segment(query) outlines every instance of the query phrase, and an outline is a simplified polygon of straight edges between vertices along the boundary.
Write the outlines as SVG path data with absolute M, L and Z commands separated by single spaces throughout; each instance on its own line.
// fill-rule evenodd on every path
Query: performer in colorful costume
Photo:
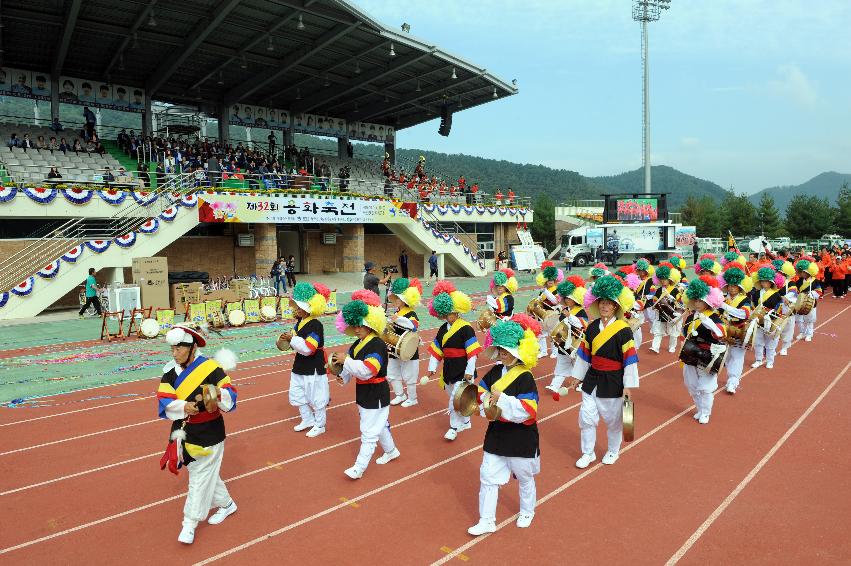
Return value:
M 490 282 L 490 289 L 492 294 L 487 296 L 486 300 L 488 305 L 498 317 L 506 318 L 512 316 L 514 309 L 514 299 L 513 294 L 518 290 L 518 283 L 514 275 L 513 270 L 505 268 L 496 272 Z
M 683 370 L 684 383 L 695 404 L 697 411 L 693 417 L 701 424 L 708 424 L 711 415 L 714 397 L 713 393 L 718 386 L 717 377 L 716 363 L 725 356 L 726 346 L 722 341 L 725 335 L 723 323 L 716 310 L 725 302 L 714 275 L 708 274 L 690 282 L 685 292 L 689 302 L 688 306 L 690 311 L 683 322 L 683 336 L 687 343 L 684 348 L 690 344 L 696 344 L 699 350 L 706 353 L 704 357 L 689 359 L 704 360 L 705 367 L 687 362 L 684 357 Z M 710 362 L 705 362 L 711 356 Z
M 390 317 L 393 329 L 399 335 L 406 331 L 417 332 L 419 328 L 419 320 L 415 309 L 420 303 L 422 291 L 422 284 L 417 278 L 398 278 L 392 282 L 390 293 L 390 300 L 396 309 L 396 314 Z M 390 405 L 400 405 L 407 408 L 418 404 L 417 395 L 417 386 L 419 378 L 419 351 L 409 360 L 401 360 L 391 352 L 389 356 L 387 375 L 395 397 L 390 401 Z
M 399 457 L 400 453 L 395 444 L 390 429 L 389 418 L 390 388 L 386 380 L 388 359 L 386 344 L 380 337 L 386 325 L 386 316 L 379 297 L 373 291 L 361 290 L 352 294 L 352 300 L 343 307 L 336 319 L 336 326 L 342 333 L 359 338 L 350 347 L 343 361 L 339 380 L 345 385 L 354 378 L 356 385 L 356 403 L 358 407 L 361 438 L 361 445 L 354 465 L 343 472 L 350 478 L 357 479 L 362 477 L 370 462 L 377 444 L 381 444 L 384 454 L 376 459 L 376 464 L 383 465 Z
M 548 310 L 556 310 L 559 303 L 557 296 L 557 284 L 564 280 L 564 274 L 562 270 L 558 268 L 550 261 L 544 261 L 541 266 L 541 271 L 536 277 L 536 282 L 538 286 L 542 288 L 539 296 L 542 300 L 543 307 Z M 547 333 L 543 332 L 538 336 L 540 351 L 538 356 L 543 357 L 548 354 Z
M 458 433 L 472 427 L 470 420 L 454 410 L 452 401 L 455 390 L 465 382 L 472 383 L 475 377 L 476 359 L 482 348 L 471 325 L 460 317 L 461 313 L 469 312 L 471 308 L 470 298 L 465 294 L 457 290 L 450 281 L 444 280 L 438 282 L 433 290 L 433 297 L 429 304 L 429 313 L 446 322 L 439 327 L 436 337 L 429 347 L 430 357 L 427 376 L 420 383 L 427 383 L 429 378 L 433 377 L 441 361 L 443 361 L 443 369 L 440 379 L 440 385 L 448 393 L 449 428 L 443 437 L 447 440 L 454 441 Z
M 653 336 L 650 351 L 658 354 L 662 343 L 663 337 L 667 335 L 669 339 L 669 352 L 675 354 L 680 327 L 679 318 L 669 310 L 662 312 L 658 310 L 663 300 L 671 306 L 680 303 L 681 290 L 679 286 L 682 279 L 680 271 L 669 263 L 663 262 L 656 268 L 654 278 L 654 291 L 647 304 L 656 309 L 656 316 L 651 329 Z
M 291 405 L 298 408 L 302 420 L 293 428 L 297 432 L 308 430 L 306 436 L 315 437 L 325 433 L 327 404 L 331 401 L 327 373 L 325 367 L 324 340 L 324 328 L 319 318 L 325 312 L 330 291 L 326 286 L 316 283 L 299 282 L 294 287 L 292 293 L 293 302 L 295 306 L 294 315 L 297 321 L 289 344 L 296 353 L 292 366 L 289 399 Z
M 722 312 L 722 320 L 728 329 L 734 327 L 742 334 L 746 331 L 747 321 L 752 311 L 752 307 L 749 296 L 753 283 L 751 277 L 746 274 L 744 263 L 728 263 L 720 278 L 719 282 L 727 295 L 724 302 L 720 306 Z M 725 364 L 727 374 L 726 391 L 731 394 L 735 394 L 740 384 L 745 355 L 745 343 L 737 345 L 733 344 L 728 345 L 727 358 Z
M 586 292 L 584 280 L 578 276 L 571 276 L 557 286 L 557 290 L 561 303 L 559 318 L 562 321 L 566 320 L 574 333 L 583 334 L 588 323 L 588 316 L 583 307 L 583 303 Z M 577 354 L 571 348 L 572 336 L 565 343 L 559 344 L 553 341 L 553 346 L 557 354 L 553 378 L 551 382 L 546 388 L 551 391 L 552 399 L 559 401 L 564 390 L 562 386 L 565 380 L 570 377 L 573 368 L 574 358 Z
M 219 508 L 208 520 L 208 524 L 219 524 L 236 511 L 237 507 L 220 476 L 226 434 L 222 413 L 231 411 L 236 408 L 237 392 L 226 372 L 236 367 L 236 355 L 228 350 L 221 350 L 214 360 L 206 358 L 198 349 L 207 345 L 201 330 L 179 323 L 167 332 L 166 339 L 171 348 L 173 359 L 165 365 L 157 394 L 159 417 L 172 421 L 169 445 L 160 462 L 161 467 L 177 474 L 180 467 L 187 467 L 189 482 L 182 529 L 177 540 L 185 544 L 192 544 L 198 523 L 205 520 L 213 507 Z
M 578 417 L 581 439 L 581 456 L 575 465 L 582 470 L 595 461 L 596 428 L 602 416 L 607 427 L 608 447 L 601 463 L 613 464 L 617 461 L 623 436 L 623 399 L 630 396 L 630 390 L 639 386 L 638 357 L 634 347 L 632 331 L 623 318 L 623 313 L 632 308 L 634 300 L 632 292 L 613 276 L 607 275 L 597 280 L 584 298 L 584 305 L 591 321 L 588 326 L 571 374 L 573 384 L 582 381 L 582 402 Z
M 751 367 L 758 368 L 765 362 L 767 369 L 773 369 L 779 335 L 770 333 L 772 320 L 781 317 L 783 306 L 782 295 L 780 290 L 785 284 L 785 278 L 771 267 L 765 266 L 758 269 L 756 274 L 760 287 L 757 300 L 754 306 L 755 310 L 762 306 L 766 313 L 761 326 L 756 319 L 751 322 L 755 327 L 754 345 L 755 361 Z
M 478 394 L 482 409 L 486 403 L 494 404 L 498 411 L 498 417 L 489 423 L 484 440 L 482 465 L 480 469 L 479 522 L 467 530 L 470 535 L 477 536 L 496 531 L 496 512 L 499 488 L 507 483 L 513 475 L 519 482 L 520 511 L 516 523 L 519 528 L 529 527 L 533 519 L 536 500 L 536 489 L 534 476 L 540 472 L 539 434 L 537 425 L 538 395 L 535 379 L 531 371 L 538 359 L 538 344 L 533 332 L 514 321 L 498 321 L 489 331 L 489 348 L 494 350 L 499 362 L 490 369 L 478 383 Z
M 806 260 L 800 260 L 794 265 L 799 278 L 793 284 L 798 294 L 806 293 L 816 301 L 811 311 L 806 315 L 795 315 L 795 322 L 800 328 L 797 338 L 802 339 L 808 342 L 812 341 L 817 317 L 817 308 L 818 300 L 822 297 L 823 289 L 821 282 L 816 279 L 818 272 L 818 267 L 816 263 Z

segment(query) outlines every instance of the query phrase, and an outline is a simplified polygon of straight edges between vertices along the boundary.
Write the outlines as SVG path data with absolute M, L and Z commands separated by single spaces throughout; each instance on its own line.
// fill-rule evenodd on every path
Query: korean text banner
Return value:
M 382 200 L 337 198 L 274 196 L 211 195 L 199 199 L 199 221 L 211 223 L 227 222 L 270 223 L 315 223 L 319 224 L 370 223 L 402 223 L 410 220 L 404 209 L 400 208 L 401 204 Z

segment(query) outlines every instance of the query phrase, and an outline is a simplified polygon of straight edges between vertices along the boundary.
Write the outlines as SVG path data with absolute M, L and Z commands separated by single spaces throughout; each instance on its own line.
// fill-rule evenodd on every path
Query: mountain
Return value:
M 651 175 L 652 191 L 656 193 L 670 193 L 668 199 L 668 207 L 672 210 L 678 210 L 685 202 L 689 196 L 701 197 L 708 196 L 719 202 L 724 198 L 725 190 L 717 184 L 681 172 L 668 166 L 652 166 Z M 644 168 L 639 169 L 612 176 L 595 177 L 591 179 L 597 184 L 603 186 L 611 193 L 643 193 L 644 181 Z
M 822 173 L 799 185 L 780 186 L 764 189 L 748 197 L 753 204 L 758 204 L 763 195 L 767 193 L 774 198 L 775 204 L 780 213 L 785 215 L 787 205 L 796 194 L 803 194 L 809 196 L 815 196 L 827 199 L 831 205 L 835 205 L 841 186 L 847 182 L 851 186 L 851 174 L 845 174 L 831 171 Z

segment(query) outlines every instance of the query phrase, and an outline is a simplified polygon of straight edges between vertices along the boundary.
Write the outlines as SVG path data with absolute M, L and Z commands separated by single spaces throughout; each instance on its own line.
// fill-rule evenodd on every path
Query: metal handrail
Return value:
M 170 186 L 166 185 L 156 192 L 157 198 L 146 206 L 134 200 L 113 213 L 108 219 L 96 219 L 83 217 L 69 220 L 55 229 L 49 234 L 39 239 L 0 262 L 0 289 L 8 290 L 34 273 L 47 262 L 53 261 L 62 253 L 91 239 L 99 239 L 110 240 L 133 231 L 150 219 L 150 206 L 158 206 L 160 211 L 173 205 L 173 201 L 164 202 L 162 197 L 178 191 L 182 179 L 175 177 Z M 189 191 L 180 194 L 191 194 L 198 188 L 194 187 Z

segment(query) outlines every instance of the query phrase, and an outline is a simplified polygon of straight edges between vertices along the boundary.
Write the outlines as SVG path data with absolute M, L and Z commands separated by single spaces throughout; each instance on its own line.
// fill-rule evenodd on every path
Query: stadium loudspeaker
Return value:
M 443 136 L 448 136 L 451 130 L 452 122 L 452 111 L 447 104 L 442 106 L 441 113 L 441 120 L 439 129 L 438 133 Z

